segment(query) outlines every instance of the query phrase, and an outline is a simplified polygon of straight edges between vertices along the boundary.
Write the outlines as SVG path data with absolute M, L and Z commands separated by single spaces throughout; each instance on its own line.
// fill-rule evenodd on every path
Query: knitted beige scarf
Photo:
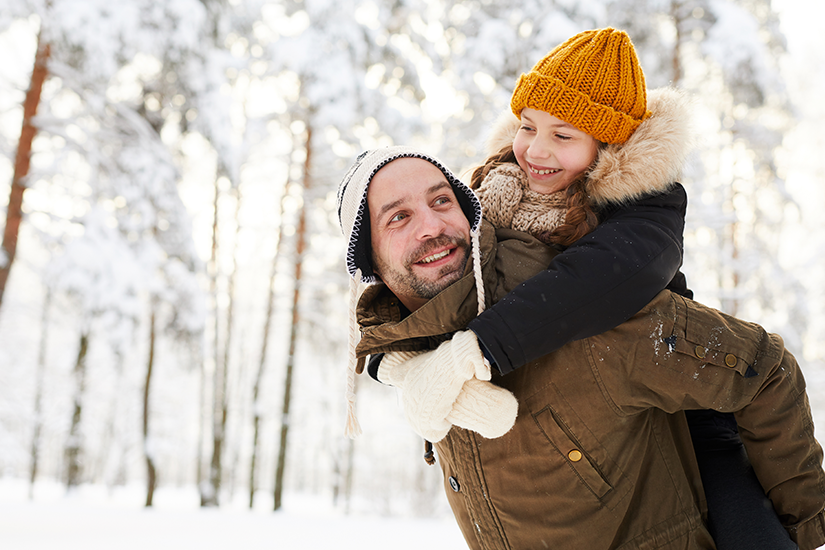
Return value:
M 496 227 L 509 228 L 525 232 L 538 237 L 557 228 L 564 223 L 567 211 L 567 201 L 566 190 L 550 194 L 541 194 L 530 189 L 525 172 L 516 164 L 505 163 L 496 167 L 488 173 L 479 188 L 475 191 L 482 205 L 485 218 Z

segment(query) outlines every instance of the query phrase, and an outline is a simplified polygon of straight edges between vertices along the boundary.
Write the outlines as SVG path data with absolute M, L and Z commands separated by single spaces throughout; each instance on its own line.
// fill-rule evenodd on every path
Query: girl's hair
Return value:
M 593 230 L 598 224 L 598 217 L 588 199 L 586 188 L 587 178 L 586 173 L 576 180 L 566 189 L 567 197 L 567 213 L 564 223 L 552 231 L 546 231 L 534 236 L 545 243 L 566 246 L 570 245 Z M 478 189 L 490 171 L 502 164 L 507 163 L 518 164 L 511 144 L 503 147 L 497 152 L 489 156 L 482 165 L 473 170 L 470 180 L 470 189 Z M 599 143 L 601 149 L 605 144 Z
M 470 180 L 470 189 L 478 189 L 491 170 L 502 164 L 509 163 L 518 164 L 511 144 L 503 147 L 497 152 L 488 156 L 484 163 L 473 170 Z
M 566 189 L 567 197 L 567 212 L 564 223 L 552 231 L 545 232 L 537 236 L 538 239 L 549 244 L 568 246 L 572 244 L 595 229 L 599 222 L 597 216 L 590 203 L 586 188 L 587 179 L 584 175 L 577 179 Z

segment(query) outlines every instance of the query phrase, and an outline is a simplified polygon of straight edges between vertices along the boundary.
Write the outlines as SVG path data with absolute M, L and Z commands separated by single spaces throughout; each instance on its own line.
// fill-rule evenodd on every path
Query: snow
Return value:
M 475 136 L 486 135 L 488 105 L 505 108 L 514 79 L 558 43 L 578 31 L 608 23 L 610 2 L 561 0 L 562 12 L 541 2 L 454 3 L 448 10 L 455 29 L 445 32 L 449 19 L 415 15 L 406 23 L 380 2 L 313 0 L 287 7 L 268 3 L 262 17 L 255 16 L 260 0 L 235 0 L 213 10 L 196 0 L 53 0 L 13 0 L 0 15 L 0 50 L 6 54 L 0 73 L 0 186 L 6 195 L 40 18 L 56 41 L 52 72 L 62 77 L 48 81 L 38 118 L 47 126 L 36 147 L 18 253 L 0 319 L 0 354 L 0 550 L 147 548 L 464 548 L 463 540 L 443 502 L 435 518 L 416 518 L 414 499 L 444 498 L 437 474 L 421 473 L 420 442 L 411 436 L 393 402 L 364 386 L 358 396 L 365 433 L 354 455 L 357 504 L 350 515 L 331 505 L 331 497 L 297 493 L 328 490 L 337 464 L 343 393 L 337 373 L 343 371 L 346 322 L 340 256 L 342 248 L 332 198 L 327 226 L 315 219 L 306 295 L 315 301 L 308 334 L 327 333 L 327 338 L 300 343 L 284 512 L 271 513 L 271 496 L 260 494 L 250 512 L 240 491 L 219 509 L 202 509 L 194 485 L 198 427 L 206 423 L 199 366 L 210 373 L 215 359 L 208 356 L 224 314 L 216 322 L 202 286 L 210 251 L 214 183 L 219 165 L 244 195 L 237 236 L 234 232 L 233 200 L 220 200 L 221 240 L 223 275 L 238 269 L 237 335 L 233 335 L 228 471 L 245 480 L 249 449 L 249 362 L 257 359 L 274 243 L 295 233 L 289 222 L 304 196 L 298 193 L 305 105 L 297 97 L 323 102 L 312 116 L 324 185 L 333 185 L 345 167 L 330 151 L 350 159 L 362 148 L 421 139 L 431 148 L 446 142 L 443 159 L 461 169 Z M 777 163 L 800 212 L 786 219 L 781 249 L 745 247 L 739 251 L 740 274 L 765 266 L 760 289 L 742 284 L 757 309 L 738 315 L 775 327 L 803 361 L 818 430 L 825 426 L 825 320 L 823 289 L 823 134 L 825 77 L 810 69 L 825 62 L 818 25 L 825 8 L 808 0 L 776 0 L 790 54 L 780 61 L 799 124 L 786 135 Z M 716 19 L 702 42 L 723 69 L 742 72 L 758 89 L 775 90 L 774 52 L 764 46 L 761 22 L 738 1 L 712 0 L 708 4 Z M 738 218 L 720 207 L 727 195 L 691 188 L 690 221 L 698 236 L 686 248 L 693 290 L 708 276 L 700 302 L 712 297 L 733 258 L 713 237 Z M 125 487 L 88 486 L 68 495 L 58 481 L 75 384 L 71 374 L 81 321 L 94 314 L 82 432 L 90 480 L 138 482 Z M 150 299 L 161 298 L 149 439 L 161 483 L 152 509 L 144 508 L 141 418 Z M 760 166 L 719 140 L 720 160 L 712 155 L 699 176 L 726 190 L 734 179 L 751 180 Z M 272 335 L 270 374 L 253 409 L 264 417 L 263 433 L 275 433 L 283 333 Z M 25 480 L 34 420 L 42 428 L 40 478 L 32 501 Z M 684 78 L 714 99 L 721 94 L 704 61 L 691 63 Z M 779 234 L 776 225 L 766 224 L 786 207 L 755 208 L 737 214 L 760 220 L 762 231 Z M 283 296 L 293 283 L 283 274 L 275 283 L 276 325 L 286 326 Z M 639 35 L 665 33 L 641 10 L 630 10 Z M 770 164 L 759 124 L 740 132 Z M 290 201 L 272 215 L 290 171 L 294 172 Z M 40 387 L 36 381 L 40 336 L 48 327 Z M 722 133 L 717 112 L 712 110 L 706 140 Z M 670 77 L 651 62 L 648 83 Z M 430 134 L 416 116 L 445 123 Z M 262 460 L 273 460 L 272 435 L 262 447 Z M 54 306 L 42 309 L 46 285 L 54 291 Z M 143 98 L 149 110 L 144 121 L 135 110 Z M 161 141 L 147 125 L 164 122 Z M 42 391 L 42 410 L 33 410 L 35 390 Z M 225 305 L 229 295 L 222 286 L 214 299 Z M 188 131 L 176 127 L 175 115 L 189 121 Z M 171 109 L 181 97 L 187 110 Z M 427 94 L 408 98 L 411 87 Z
M 3 548 L 7 550 L 147 550 L 186 549 L 209 550 L 225 550 L 230 548 L 296 550 L 357 548 L 361 550 L 417 550 L 425 546 L 428 550 L 455 549 L 466 546 L 453 518 L 389 518 L 377 516 L 349 515 L 332 508 L 329 498 L 286 495 L 284 510 L 275 513 L 259 505 L 251 511 L 241 502 L 220 508 L 199 508 L 196 489 L 160 489 L 155 493 L 156 505 L 148 510 L 143 505 L 143 488 L 136 486 L 109 490 L 103 487 L 82 487 L 76 493 L 67 495 L 62 485 L 38 484 L 31 501 L 28 497 L 28 484 L 21 480 L 0 480 L 0 530 Z

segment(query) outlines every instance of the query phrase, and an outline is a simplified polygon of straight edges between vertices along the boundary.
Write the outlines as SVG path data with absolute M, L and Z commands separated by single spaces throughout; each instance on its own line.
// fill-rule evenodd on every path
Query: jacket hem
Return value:
M 820 513 L 803 523 L 788 529 L 791 539 L 799 545 L 800 550 L 813 550 L 825 544 L 825 511 L 821 511 Z

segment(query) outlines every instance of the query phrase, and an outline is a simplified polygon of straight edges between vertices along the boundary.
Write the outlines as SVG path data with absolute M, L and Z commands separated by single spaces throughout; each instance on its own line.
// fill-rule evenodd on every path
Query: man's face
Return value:
M 446 177 L 438 168 L 426 160 L 415 158 L 400 158 L 389 163 L 378 171 L 369 185 L 367 199 L 370 216 L 373 269 L 406 307 L 414 311 L 445 288 L 462 277 L 469 254 L 469 224 Z

